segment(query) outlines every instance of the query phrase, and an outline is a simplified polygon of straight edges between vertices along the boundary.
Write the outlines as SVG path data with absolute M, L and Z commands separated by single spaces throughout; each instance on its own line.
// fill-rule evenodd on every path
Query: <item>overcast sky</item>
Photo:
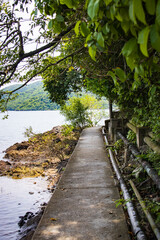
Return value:
M 21 30 L 24 36 L 26 31 L 30 30 L 31 16 L 31 12 L 33 11 L 34 7 L 34 0 L 32 3 L 28 4 L 28 14 L 25 10 L 25 12 L 20 11 L 15 11 L 16 15 L 18 18 L 22 18 L 21 23 Z M 40 47 L 46 44 L 44 43 L 38 44 L 34 41 L 37 37 L 39 34 L 39 29 L 37 26 L 34 30 L 33 35 L 30 35 L 30 37 L 34 40 L 30 42 L 24 46 L 24 49 L 25 53 L 35 50 L 35 49 Z M 11 82 L 13 83 L 5 84 L 3 88 L 0 89 L 2 89 L 7 86 L 10 85 L 16 84 L 16 82 Z M 12 7 L 12 5 L 14 1 L 13 0 L 9 0 L 9 4 L 10 3 Z M 59 52 L 55 52 L 55 56 L 59 55 Z M 38 77 L 34 79 L 34 81 L 38 79 L 39 81 L 40 79 L 40 77 Z M 24 65 L 24 63 L 22 63 L 19 65 L 20 67 Z M 15 9 L 19 9 L 19 7 L 15 7 Z

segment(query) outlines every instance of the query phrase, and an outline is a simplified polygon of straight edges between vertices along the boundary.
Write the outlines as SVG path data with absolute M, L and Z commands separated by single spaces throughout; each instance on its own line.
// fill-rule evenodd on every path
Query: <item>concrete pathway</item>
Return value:
M 35 240 L 83 240 L 126 240 L 130 239 L 129 237 L 124 215 L 121 206 L 116 209 L 114 201 L 120 198 L 117 188 L 114 183 L 113 175 L 104 145 L 102 135 L 99 128 L 88 128 L 83 131 L 65 171 L 49 203 L 37 229 L 32 239 Z

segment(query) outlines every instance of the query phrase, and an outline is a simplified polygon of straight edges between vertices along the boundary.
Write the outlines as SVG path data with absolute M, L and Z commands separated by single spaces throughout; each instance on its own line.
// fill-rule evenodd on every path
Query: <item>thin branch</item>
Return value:
M 47 51 L 41 54 L 41 56 L 40 56 L 33 62 L 36 63 L 41 59 L 42 59 L 43 56 L 49 52 L 50 52 L 56 48 L 59 44 L 59 43 L 58 41 L 57 45 L 56 45 Z
M 1 45 L 0 50 L 2 50 L 14 40 L 17 35 L 18 37 L 18 33 L 14 35 L 13 36 L 13 37 L 7 40 L 9 41 L 5 42 L 5 44 Z M 12 46 L 12 48 L 13 48 L 13 47 Z
M 19 31 L 17 30 L 12 31 L 10 34 L 6 37 L 6 39 L 3 41 L 3 43 L 0 45 L 0 50 L 2 50 L 2 47 L 5 46 L 8 44 L 8 42 L 6 43 L 7 39 L 9 39 L 11 37 L 11 35 Z M 15 35 L 12 37 L 12 40 L 16 35 Z M 6 43 L 6 44 L 5 43 Z M 5 44 L 5 45 L 4 45 Z
M 46 45 L 35 50 L 25 54 L 22 56 L 22 59 L 29 57 L 31 57 L 43 51 L 48 49 L 48 48 L 52 47 L 60 41 L 63 36 L 64 36 L 74 28 L 75 24 L 73 24 L 66 29 L 68 30 L 63 31 L 56 37 L 55 38 L 53 41 L 47 44 Z
M 10 81 L 11 78 L 16 70 L 16 69 L 20 62 L 22 62 L 22 60 L 26 58 L 31 57 L 39 53 L 52 47 L 53 47 L 53 49 L 57 47 L 57 42 L 61 42 L 60 41 L 63 37 L 64 36 L 74 28 L 75 24 L 73 24 L 66 29 L 68 30 L 63 31 L 56 37 L 55 38 L 52 42 L 49 43 L 44 46 L 37 49 L 28 53 L 24 54 L 21 56 L 19 58 L 10 68 L 9 70 L 8 68 L 8 71 L 12 71 L 8 78 L 4 81 L 1 82 L 0 87 L 9 81 Z
M 27 85 L 27 83 L 31 81 L 33 78 L 47 70 L 47 68 L 52 67 L 50 66 L 54 66 L 58 64 L 68 58 L 73 56 L 74 55 L 78 54 L 80 52 L 85 48 L 83 47 L 81 47 L 81 48 L 74 52 L 70 54 L 59 60 L 55 63 L 52 63 L 48 65 L 44 68 L 38 72 L 36 73 L 27 80 L 24 84 L 10 92 L 9 94 L 11 95 L 12 94 L 26 85 Z
M 24 55 L 24 51 L 23 40 L 22 33 L 20 29 L 20 23 L 18 23 L 18 29 L 19 39 L 20 43 L 19 54 L 20 57 Z

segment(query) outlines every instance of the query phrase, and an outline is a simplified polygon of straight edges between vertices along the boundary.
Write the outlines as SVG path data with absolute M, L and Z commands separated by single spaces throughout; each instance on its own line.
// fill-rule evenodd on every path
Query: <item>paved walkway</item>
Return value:
M 99 128 L 88 128 L 83 131 L 65 171 L 49 203 L 38 227 L 32 239 L 35 240 L 81 240 L 129 240 L 128 231 L 125 221 L 124 214 L 121 207 L 116 208 L 114 201 L 119 198 L 119 194 L 116 186 L 115 186 L 112 172 L 105 149 L 101 132 Z

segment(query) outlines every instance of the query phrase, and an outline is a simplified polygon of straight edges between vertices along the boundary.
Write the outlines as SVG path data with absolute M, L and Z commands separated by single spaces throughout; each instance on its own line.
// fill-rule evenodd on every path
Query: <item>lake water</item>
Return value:
M 24 133 L 26 130 L 26 128 L 32 127 L 34 133 L 41 133 L 51 129 L 55 126 L 61 125 L 65 123 L 65 117 L 61 115 L 59 111 L 12 111 L 8 112 L 9 115 L 8 119 L 3 120 L 2 118 L 5 114 L 0 113 L 0 160 L 2 159 L 3 155 L 3 151 L 10 146 L 17 142 L 20 142 L 27 139 L 24 137 Z
M 30 211 L 34 213 L 38 211 L 41 204 L 49 201 L 51 194 L 47 189 L 47 183 L 46 179 L 41 177 L 37 178 L 14 179 L 6 177 L 0 177 L 0 240 L 13 240 L 17 239 L 18 232 L 19 228 L 18 226 L 19 216 L 24 216 L 26 212 Z M 64 117 L 57 111 L 26 111 L 14 112 L 9 112 L 9 119 L 1 120 L 4 114 L 0 113 L 0 159 L 1 161 L 4 155 L 3 151 L 10 146 L 17 142 L 20 142 L 27 139 L 24 136 L 25 129 L 31 126 L 34 133 L 41 133 L 51 129 L 55 126 L 61 125 L 65 123 Z M 31 191 L 34 194 L 30 194 Z
M 34 213 L 38 210 L 41 204 L 49 201 L 51 194 L 47 190 L 47 183 L 45 178 L 28 178 L 16 180 L 11 178 L 5 177 L 0 177 L 0 240 L 16 240 L 17 238 L 19 228 L 18 227 L 19 216 L 24 216 L 26 212 L 30 211 Z M 32 127 L 34 133 L 41 133 L 51 129 L 55 126 L 61 125 L 65 124 L 65 118 L 61 115 L 59 111 L 22 111 L 16 112 L 14 111 L 9 113 L 8 119 L 2 120 L 4 114 L 0 113 L 0 160 L 2 160 L 4 155 L 3 151 L 10 146 L 17 142 L 20 142 L 24 140 L 28 140 L 24 137 L 24 133 L 26 130 L 26 128 Z M 99 124 L 104 124 L 104 118 Z M 108 115 L 108 111 L 106 109 L 106 116 Z M 29 192 L 33 192 L 34 194 L 29 194 Z

